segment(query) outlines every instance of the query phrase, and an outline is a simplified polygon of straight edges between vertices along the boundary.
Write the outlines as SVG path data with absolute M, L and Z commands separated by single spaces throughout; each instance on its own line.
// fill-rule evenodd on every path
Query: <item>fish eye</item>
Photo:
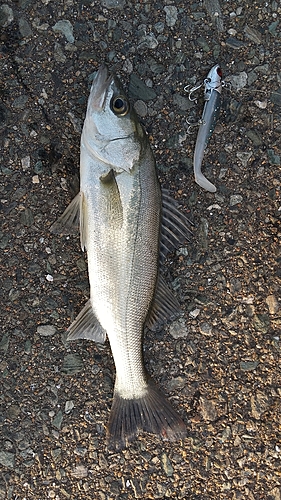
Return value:
M 121 96 L 116 96 L 118 97 L 114 97 L 111 102 L 111 108 L 114 113 L 119 116 L 124 116 L 129 112 L 130 106 L 128 101 L 125 97 Z

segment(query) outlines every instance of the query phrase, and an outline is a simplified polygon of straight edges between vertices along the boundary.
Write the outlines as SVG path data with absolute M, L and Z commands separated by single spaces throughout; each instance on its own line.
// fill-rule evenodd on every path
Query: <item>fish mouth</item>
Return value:
M 92 84 L 90 95 L 90 99 L 91 105 L 94 109 L 98 111 L 102 110 L 107 92 L 109 86 L 113 80 L 113 77 L 109 73 L 108 68 L 103 64 L 98 70 Z

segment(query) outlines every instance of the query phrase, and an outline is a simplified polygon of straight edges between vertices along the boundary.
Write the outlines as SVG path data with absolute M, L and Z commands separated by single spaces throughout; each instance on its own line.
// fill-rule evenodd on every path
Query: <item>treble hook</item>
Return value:
M 189 122 L 186 118 L 186 122 L 188 125 L 187 132 L 190 136 L 192 133 L 192 128 L 195 127 L 199 126 L 203 124 L 205 124 L 204 120 L 202 120 L 202 118 L 197 121 L 198 122 L 193 123 Z
M 195 98 L 193 98 L 190 96 L 204 85 L 204 82 L 200 84 L 193 87 L 189 90 L 190 85 L 185 86 L 184 89 L 185 92 L 189 92 L 189 96 L 188 97 L 190 101 L 194 101 L 197 102 L 197 99 Z

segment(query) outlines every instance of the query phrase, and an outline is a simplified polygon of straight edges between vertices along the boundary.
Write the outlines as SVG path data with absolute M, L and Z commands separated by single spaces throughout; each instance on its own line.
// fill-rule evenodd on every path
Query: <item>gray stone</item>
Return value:
M 47 336 L 52 336 L 56 333 L 56 329 L 53 325 L 47 324 L 45 325 L 41 325 L 37 327 L 37 333 L 42 336 L 49 337 Z
M 169 27 L 173 27 L 176 23 L 178 15 L 178 9 L 173 5 L 168 5 L 164 7 L 164 10 L 166 14 L 166 23 Z
M 262 140 L 258 133 L 254 130 L 249 130 L 246 132 L 246 136 L 251 140 L 255 147 L 256 146 L 261 146 L 262 144 Z
M 251 404 L 251 411 L 252 415 L 255 419 L 259 420 L 264 412 L 268 409 L 270 402 L 268 396 L 264 393 L 260 391 L 256 392 L 258 393 L 252 395 L 250 400 Z
M 9 336 L 6 332 L 6 334 L 4 334 L 0 341 L 0 351 L 1 351 L 5 354 L 7 352 L 9 344 Z
M 279 24 L 279 20 L 278 20 L 276 21 L 275 21 L 270 24 L 268 29 L 271 35 L 275 37 L 276 35 L 277 37 L 277 28 Z
M 248 77 L 246 72 L 244 71 L 236 75 L 231 75 L 228 77 L 228 81 L 230 81 L 232 86 L 235 90 L 239 90 L 243 88 L 247 85 L 247 81 Z
M 253 28 L 248 25 L 246 25 L 244 29 L 244 32 L 245 34 L 250 40 L 259 45 L 262 43 L 262 37 L 261 33 L 257 30 Z
M 81 371 L 84 367 L 83 362 L 79 355 L 77 354 L 68 354 L 64 357 L 63 361 L 62 370 L 61 368 L 62 373 L 66 374 L 67 375 L 73 375 Z
M 252 371 L 256 369 L 259 363 L 258 361 L 247 361 L 243 362 L 244 361 L 240 362 L 240 369 L 244 371 Z
M 211 336 L 212 334 L 212 327 L 209 323 L 203 322 L 205 323 L 201 323 L 199 326 L 200 333 L 207 336 Z
M 0 451 L 0 464 L 5 467 L 12 469 L 14 468 L 15 462 L 15 454 L 7 451 Z
M 239 49 L 245 45 L 244 42 L 233 37 L 228 37 L 225 42 L 227 46 L 231 47 L 233 49 Z
M 129 87 L 128 91 L 129 95 L 129 97 L 142 100 L 144 101 L 148 101 L 153 99 L 156 97 L 156 93 L 150 88 L 146 86 L 144 82 L 137 77 L 137 75 L 133 74 L 130 77 Z
M 248 162 L 252 155 L 252 153 L 250 152 L 237 152 L 236 155 L 237 157 L 241 162 L 244 168 L 246 167 Z
M 276 154 L 275 153 L 273 149 L 268 149 L 267 152 L 269 163 L 272 165 L 280 165 L 280 155 Z
M 139 41 L 138 48 L 139 50 L 144 49 L 154 49 L 158 46 L 158 42 L 156 38 L 153 33 L 149 33 L 151 34 L 141 36 Z
M 278 89 L 270 94 L 270 99 L 275 105 L 280 106 L 281 106 L 281 88 L 279 87 Z
M 34 221 L 34 217 L 32 212 L 30 208 L 26 208 L 20 215 L 20 221 L 22 225 L 29 227 L 33 225 Z
M 74 407 L 74 402 L 72 400 L 68 400 L 67 402 L 66 400 L 65 406 L 65 410 L 64 410 L 66 414 L 69 414 L 72 410 Z
M 231 195 L 230 198 L 230 206 L 234 206 L 242 202 L 243 198 L 241 195 Z
M 193 103 L 186 97 L 182 96 L 178 93 L 175 93 L 173 96 L 173 101 L 174 103 L 180 110 L 185 111 L 186 111 L 192 108 L 193 107 Z
M 144 117 L 147 115 L 147 106 L 145 102 L 141 100 L 137 100 L 134 104 L 134 107 L 136 111 L 139 116 Z
M 0 27 L 4 28 L 11 24 L 14 18 L 13 12 L 12 10 L 7 4 L 3 4 L 0 8 Z
M 53 419 L 52 424 L 52 425 L 58 429 L 60 429 L 62 424 L 63 416 L 63 414 L 61 410 L 60 409 Z
M 173 476 L 174 470 L 172 466 L 171 462 L 166 453 L 163 453 L 161 457 L 161 460 L 164 471 L 167 477 L 171 477 Z
M 78 479 L 80 479 L 84 478 L 88 476 L 88 468 L 81 464 L 74 467 L 71 473 L 72 476 Z
M 52 28 L 55 33 L 60 33 L 64 35 L 66 39 L 69 43 L 74 43 L 73 28 L 72 24 L 67 20 L 61 20 L 57 22 Z
M 13 107 L 17 109 L 24 109 L 25 106 L 28 101 L 28 96 L 26 95 L 21 95 L 15 99 L 13 103 Z
M 188 331 L 186 327 L 184 318 L 181 318 L 177 320 L 172 322 L 171 326 L 170 324 L 169 332 L 170 334 L 174 339 L 183 338 L 187 337 L 188 333 Z
M 108 9 L 118 9 L 120 10 L 124 8 L 126 3 L 126 1 L 124 0 L 102 0 L 102 6 Z
M 27 38 L 32 36 L 32 31 L 30 26 L 26 19 L 22 18 L 20 18 L 19 23 L 19 30 L 22 37 L 23 38 Z

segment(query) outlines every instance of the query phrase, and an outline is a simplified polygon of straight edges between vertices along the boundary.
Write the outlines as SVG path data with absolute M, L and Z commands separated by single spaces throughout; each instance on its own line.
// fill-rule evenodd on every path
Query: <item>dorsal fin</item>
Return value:
M 166 284 L 163 278 L 159 276 L 152 305 L 146 321 L 146 325 L 150 330 L 155 331 L 159 330 L 167 320 L 177 317 L 180 313 L 180 306 L 177 300 L 173 295 L 171 291 Z
M 160 262 L 162 263 L 165 259 L 168 253 L 174 250 L 187 241 L 189 241 L 192 234 L 190 228 L 193 224 L 187 217 L 178 210 L 176 201 L 171 198 L 167 190 L 163 189 L 162 192 L 162 223 L 160 239 Z

